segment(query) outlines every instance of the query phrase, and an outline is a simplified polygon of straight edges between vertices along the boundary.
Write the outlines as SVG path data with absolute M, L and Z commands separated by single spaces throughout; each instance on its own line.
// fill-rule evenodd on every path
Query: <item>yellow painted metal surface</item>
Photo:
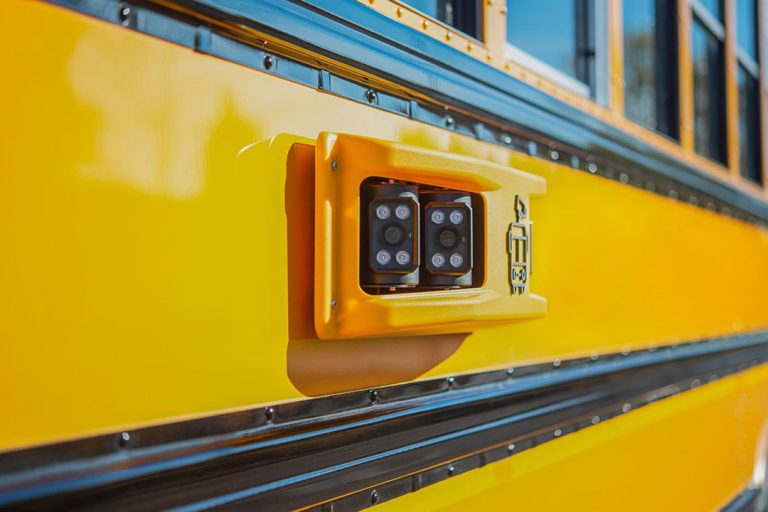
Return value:
M 4 77 L 0 105 L 0 309 L 0 450 L 131 426 L 359 388 L 537 361 L 674 342 L 768 327 L 768 264 L 768 233 L 750 225 L 655 195 L 357 104 L 42 3 L 11 0 L 0 3 L 0 76 Z M 267 156 L 247 167 L 237 158 L 242 151 L 287 133 L 313 141 L 323 130 L 357 134 L 483 159 L 545 177 L 548 194 L 532 203 L 536 228 L 534 292 L 549 299 L 548 315 L 470 334 L 331 341 L 316 340 L 312 326 L 312 235 L 311 152 L 299 143 L 285 159 Z
M 763 435 L 768 408 L 768 367 L 762 366 L 659 402 L 481 468 L 457 476 L 377 506 L 382 512 L 402 510 L 437 511 L 512 510 L 561 511 L 664 511 L 674 512 L 718 510 L 745 488 L 752 478 L 758 455 L 755 449 Z

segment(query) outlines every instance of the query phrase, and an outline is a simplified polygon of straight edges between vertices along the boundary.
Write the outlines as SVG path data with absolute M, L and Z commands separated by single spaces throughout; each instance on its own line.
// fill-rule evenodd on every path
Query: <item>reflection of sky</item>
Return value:
M 655 0 L 625 0 L 623 3 L 623 24 L 625 35 L 628 38 L 642 32 L 653 32 L 655 21 Z
M 575 0 L 508 0 L 507 38 L 515 46 L 541 60 L 558 70 L 572 76 L 576 76 L 575 62 L 576 48 L 575 19 Z
M 754 0 L 736 0 L 737 12 L 737 37 L 739 47 L 745 51 L 757 61 L 755 26 L 756 24 L 756 12 Z
M 717 19 L 721 20 L 723 19 L 722 12 L 722 0 L 699 0 L 699 3 L 706 7 Z
M 428 15 L 437 18 L 437 0 L 403 0 L 404 3 L 410 5 Z

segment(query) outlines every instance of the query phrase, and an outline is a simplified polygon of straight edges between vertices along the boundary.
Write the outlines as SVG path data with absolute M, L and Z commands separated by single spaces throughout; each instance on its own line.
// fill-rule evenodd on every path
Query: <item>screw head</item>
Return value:
M 453 377 L 449 377 L 446 379 L 448 384 L 449 388 L 451 388 L 455 387 L 455 378 Z
M 123 26 L 128 26 L 130 22 L 130 18 L 132 11 L 131 7 L 126 5 L 121 5 L 119 9 L 118 16 L 120 21 Z
M 374 505 L 378 503 L 380 498 L 378 493 L 376 490 L 372 490 L 370 498 L 371 504 L 375 504 Z
M 507 452 L 510 453 L 514 452 L 515 448 L 515 444 L 513 443 L 512 443 L 507 446 Z
M 332 299 L 331 302 L 331 308 L 334 309 L 336 308 L 337 304 L 336 300 L 334 299 Z
M 271 422 L 274 418 L 275 412 L 273 407 L 267 407 L 265 411 L 265 418 L 267 422 Z
M 449 476 L 453 476 L 455 473 L 456 469 L 454 465 L 450 465 L 447 469 L 447 472 Z
M 372 89 L 368 89 L 365 94 L 365 97 L 367 101 L 371 104 L 373 104 L 377 102 L 378 96 L 377 98 L 377 93 L 373 90 Z
M 449 116 L 446 117 L 445 122 L 446 126 L 450 127 L 454 126 L 455 122 L 455 121 L 453 117 L 449 115 Z
M 379 398 L 379 392 L 376 390 L 370 390 L 369 393 L 369 397 L 372 404 L 374 404 L 378 402 Z
M 336 171 L 338 167 L 337 161 L 335 160 L 334 159 L 331 163 L 331 169 L 332 171 Z
M 265 69 L 269 70 L 273 67 L 274 63 L 274 57 L 271 55 L 265 55 L 263 60 L 263 64 Z
M 118 439 L 118 443 L 120 447 L 126 447 L 130 441 L 130 434 L 127 432 L 122 432 L 119 437 Z

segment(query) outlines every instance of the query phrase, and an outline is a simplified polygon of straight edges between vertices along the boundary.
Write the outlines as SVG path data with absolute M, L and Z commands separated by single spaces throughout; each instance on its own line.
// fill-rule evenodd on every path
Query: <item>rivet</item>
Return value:
M 714 203 L 710 202 L 708 202 L 706 206 L 706 209 L 709 211 L 713 211 L 715 210 L 715 206 Z
M 371 504 L 377 504 L 379 501 L 379 495 L 377 491 L 375 490 L 374 490 L 371 492 L 370 499 Z
M 265 69 L 269 70 L 273 67 L 274 63 L 274 59 L 273 56 L 269 55 L 265 55 L 265 56 L 263 60 L 263 64 Z
M 504 136 L 503 140 L 504 144 L 509 145 L 513 144 L 512 143 L 512 137 L 508 136 Z
M 426 30 L 429 26 L 429 22 L 427 20 L 423 20 L 422 23 L 422 28 Z
M 591 419 L 591 423 L 594 425 L 598 424 L 600 421 L 600 417 L 598 416 L 593 416 Z
M 551 150 L 550 153 L 550 158 L 553 160 L 558 160 L 559 158 L 559 152 L 555 150 Z
M 515 445 L 514 443 L 507 445 L 507 452 L 510 453 L 514 452 L 515 450 Z
M 676 190 L 673 189 L 668 192 L 668 197 L 672 199 L 676 199 L 678 198 L 678 194 Z
M 508 376 L 512 376 L 514 374 L 515 370 L 514 368 L 508 368 L 506 371 L 506 372 Z
M 556 429 L 553 434 L 555 438 L 556 437 L 560 437 L 562 434 L 562 430 L 560 429 Z
M 449 476 L 453 476 L 455 472 L 456 469 L 454 465 L 451 465 L 447 467 L 447 472 Z
M 561 365 L 561 361 L 558 359 L 557 359 L 553 361 L 552 366 L 555 368 L 559 368 Z
M 629 403 L 625 403 L 622 407 L 622 412 L 626 413 L 630 411 L 631 409 L 631 404 Z
M 624 173 L 621 173 L 619 179 L 622 184 L 626 184 L 629 182 L 629 178 L 628 174 Z
M 448 377 L 446 380 L 449 388 L 453 388 L 455 385 L 455 378 L 453 377 Z
M 599 360 L 599 355 L 597 354 L 593 354 L 590 356 L 590 360 L 594 362 Z
M 265 418 L 267 422 L 271 422 L 273 421 L 275 412 L 273 407 L 267 407 L 265 410 Z
M 695 388 L 701 385 L 701 381 L 698 379 L 694 379 L 691 383 L 691 389 Z
M 589 164 L 588 162 L 587 169 L 588 171 L 593 174 L 597 172 L 598 168 L 596 164 L 594 162 L 590 162 Z
M 126 447 L 128 444 L 130 440 L 130 434 L 127 432 L 122 432 L 119 437 L 118 439 L 118 443 L 120 447 Z
M 130 22 L 130 18 L 132 10 L 130 6 L 121 5 L 118 13 L 120 22 L 124 26 L 128 26 Z
M 693 205 L 697 205 L 698 203 L 698 199 L 696 196 L 692 195 L 691 197 L 690 195 L 688 202 Z
M 466 50 L 469 52 L 473 51 L 472 50 L 472 45 L 471 43 L 467 43 L 466 46 Z
M 376 390 L 370 390 L 369 393 L 370 402 L 373 404 L 377 403 L 379 399 L 379 392 Z
M 336 171 L 338 167 L 337 161 L 335 160 L 334 159 L 331 163 L 331 170 Z M 336 301 L 331 301 L 334 302 Z
M 713 374 L 709 379 L 709 382 L 713 382 L 718 379 L 718 375 L 717 374 Z
M 499 11 L 502 14 L 507 14 L 507 8 L 506 6 L 502 6 Z
M 631 353 L 632 352 L 628 349 L 623 349 L 621 353 L 622 356 L 625 357 L 629 356 Z
M 453 117 L 449 115 L 449 116 L 446 117 L 445 122 L 446 126 L 451 127 L 455 124 L 455 121 Z
M 330 307 L 331 305 L 331 309 L 335 309 L 337 307 L 337 303 L 335 299 L 332 299 L 331 302 Z
M 723 207 L 722 209 L 722 213 L 726 215 L 731 215 L 731 211 L 730 208 L 726 207 Z
M 401 7 L 397 7 L 396 11 L 396 15 L 399 17 L 402 17 L 403 13 L 403 9 Z
M 449 31 L 447 31 L 445 35 L 445 39 L 448 41 L 450 41 L 452 38 L 452 33 Z
M 373 104 L 377 102 L 377 94 L 374 90 L 370 89 L 368 89 L 365 94 L 366 100 L 371 104 Z

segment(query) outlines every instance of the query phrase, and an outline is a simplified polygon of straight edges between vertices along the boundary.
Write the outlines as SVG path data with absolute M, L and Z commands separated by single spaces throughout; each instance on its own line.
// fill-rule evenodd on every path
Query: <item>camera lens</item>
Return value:
M 395 210 L 395 215 L 398 219 L 403 220 L 404 220 L 410 217 L 411 211 L 409 207 L 405 205 L 398 205 Z
M 439 241 L 440 245 L 446 248 L 450 248 L 454 247 L 457 243 L 458 239 L 457 235 L 455 231 L 449 229 L 445 229 L 439 233 Z
M 391 212 L 390 208 L 386 205 L 379 205 L 375 210 L 376 216 L 381 220 L 385 220 L 389 218 L 391 214 Z
M 387 243 L 391 245 L 397 245 L 401 243 L 404 237 L 403 229 L 398 226 L 390 226 L 385 229 L 384 234 L 384 238 Z
M 380 250 L 376 255 L 376 261 L 381 265 L 387 265 L 391 260 L 391 255 L 388 251 L 384 250 Z

